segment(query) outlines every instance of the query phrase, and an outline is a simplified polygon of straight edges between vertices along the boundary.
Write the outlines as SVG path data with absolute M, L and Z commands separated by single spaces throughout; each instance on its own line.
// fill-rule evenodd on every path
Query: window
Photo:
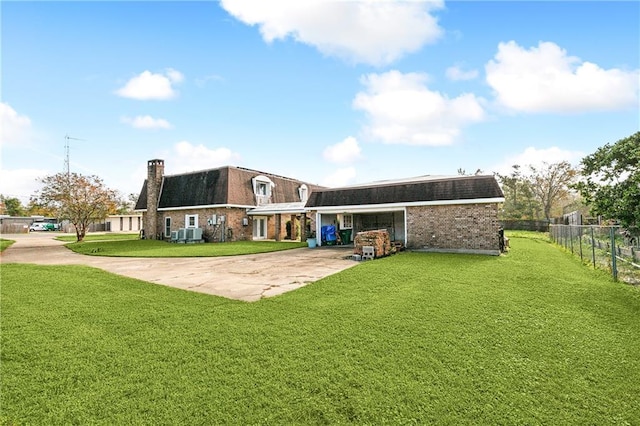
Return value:
M 197 228 L 198 226 L 198 215 L 196 214 L 194 215 L 185 215 L 185 228 Z
M 256 194 L 259 195 L 266 196 L 267 194 L 267 183 L 263 182 L 257 182 L 256 185 Z
M 133 218 L 131 217 L 129 217 L 129 230 L 131 231 L 133 228 Z
M 340 224 L 340 228 L 343 229 L 352 229 L 353 227 L 353 218 L 352 214 L 341 214 L 343 215 L 339 215 L 338 219 Z
M 171 233 L 171 219 L 170 217 L 166 217 L 165 220 L 165 237 L 170 237 Z
M 272 190 L 276 184 L 267 177 L 263 175 L 260 175 L 252 178 L 252 184 L 254 193 L 256 197 L 256 204 L 258 205 L 269 204 L 272 193 Z

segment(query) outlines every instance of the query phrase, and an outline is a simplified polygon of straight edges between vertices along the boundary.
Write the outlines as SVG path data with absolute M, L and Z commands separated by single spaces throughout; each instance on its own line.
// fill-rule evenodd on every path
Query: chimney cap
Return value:
M 164 160 L 162 159 L 151 159 L 153 160 L 149 160 L 148 164 L 151 165 L 164 164 Z

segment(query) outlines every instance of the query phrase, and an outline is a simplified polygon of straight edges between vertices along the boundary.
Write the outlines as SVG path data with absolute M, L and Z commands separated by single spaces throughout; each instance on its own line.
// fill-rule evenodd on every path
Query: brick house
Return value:
M 145 239 L 169 239 L 172 232 L 182 228 L 202 228 L 207 239 L 211 241 L 228 241 L 270 239 L 281 240 L 287 235 L 287 222 L 290 222 L 290 237 L 296 240 L 298 229 L 306 228 L 305 204 L 310 193 L 320 187 L 297 180 L 245 168 L 228 166 L 214 169 L 164 176 L 164 160 L 154 159 L 147 162 L 148 174 L 134 209 L 142 213 Z
M 392 239 L 413 250 L 499 254 L 498 219 L 499 204 L 504 202 L 504 196 L 494 176 L 464 176 L 442 177 L 428 176 L 331 189 L 284 177 L 245 168 L 229 166 L 213 169 L 168 176 L 164 176 L 164 160 L 148 161 L 148 176 L 144 183 L 135 210 L 142 212 L 145 238 L 165 239 L 180 228 L 202 228 L 209 241 L 259 240 L 264 239 L 283 240 L 287 234 L 287 222 L 290 222 L 289 238 L 305 240 L 305 233 L 298 230 L 314 229 L 318 238 L 318 243 L 322 246 L 321 230 L 324 225 L 335 225 L 337 230 L 350 230 L 350 241 L 360 231 L 386 229 Z
M 331 189 L 318 189 L 311 194 L 305 207 L 315 221 L 318 236 L 323 225 L 335 225 L 337 229 L 352 229 L 351 236 L 361 231 L 380 229 L 387 229 L 392 240 L 398 241 L 410 249 L 414 250 L 492 254 L 500 254 L 498 212 L 500 203 L 504 203 L 504 196 L 494 176 L 464 176 L 442 177 L 427 176 L 410 179 Z

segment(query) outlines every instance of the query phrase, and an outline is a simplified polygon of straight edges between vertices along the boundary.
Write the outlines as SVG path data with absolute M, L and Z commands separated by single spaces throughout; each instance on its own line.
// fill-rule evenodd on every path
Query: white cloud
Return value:
M 51 173 L 43 169 L 22 169 L 8 170 L 2 167 L 0 170 L 0 193 L 8 197 L 12 197 L 19 198 L 25 206 L 29 201 L 30 196 L 34 194 L 37 190 L 41 189 L 42 185 L 38 180 Z
M 202 170 L 228 165 L 230 162 L 239 160 L 240 156 L 229 149 L 225 147 L 211 149 L 203 145 L 194 145 L 187 141 L 181 141 L 174 146 L 174 153 L 165 157 L 171 159 L 170 166 L 172 170 L 171 173 L 179 173 L 191 171 Z
M 355 182 L 356 175 L 356 171 L 354 167 L 348 167 L 346 168 L 342 168 L 335 171 L 331 174 L 325 177 L 322 182 L 322 185 L 328 187 L 338 187 L 347 185 L 351 184 Z
M 366 87 L 366 91 L 358 93 L 353 102 L 354 108 L 365 111 L 370 119 L 364 131 L 373 138 L 392 144 L 427 145 L 435 146 L 452 144 L 464 126 L 484 119 L 485 113 L 481 105 L 482 100 L 471 94 L 463 94 L 452 99 L 438 92 L 429 90 L 426 84 L 428 78 L 426 74 L 418 73 L 404 73 L 395 70 L 380 74 L 372 74 L 362 77 L 361 81 Z
M 170 68 L 169 68 L 167 69 L 166 70 L 166 75 L 172 83 L 179 83 L 183 82 L 184 79 L 184 75 L 180 72 L 174 69 Z
M 543 163 L 552 164 L 566 161 L 572 164 L 576 165 L 585 154 L 579 151 L 566 150 L 555 146 L 548 148 L 527 147 L 523 152 L 507 157 L 500 163 L 494 166 L 490 171 L 502 174 L 510 174 L 512 170 L 512 165 L 520 165 L 522 173 L 526 174 L 529 165 L 536 167 L 541 167 Z
M 30 139 L 31 133 L 31 120 L 26 116 L 18 114 L 8 103 L 0 102 L 0 142 L 4 145 L 18 145 L 26 142 Z
M 538 46 L 527 50 L 513 41 L 498 44 L 498 51 L 493 59 L 486 64 L 487 83 L 492 87 L 499 103 L 513 110 L 527 112 L 577 112 L 621 109 L 638 105 L 638 93 L 640 85 L 640 70 L 626 71 L 614 68 L 610 69 L 603 69 L 591 62 L 582 62 L 579 58 L 567 55 L 566 51 L 552 42 L 540 42 Z
M 267 42 L 292 37 L 295 41 L 314 46 L 324 54 L 339 57 L 352 62 L 379 65 L 389 64 L 406 54 L 417 51 L 424 45 L 435 41 L 443 34 L 436 18 L 429 13 L 444 6 L 442 1 L 421 1 L 399 2 L 367 0 L 356 1 L 294 0 L 280 0 L 264 2 L 257 2 L 253 0 L 222 0 L 221 5 L 227 12 L 246 24 L 259 26 L 263 39 Z
M 122 117 L 121 120 L 122 123 L 128 124 L 135 128 L 144 129 L 170 129 L 173 127 L 167 120 L 159 118 L 154 118 L 148 115 L 143 116 L 137 116 L 133 118 L 127 117 Z
M 195 81 L 197 86 L 199 87 L 203 87 L 210 81 L 224 82 L 224 78 L 219 75 L 213 74 L 211 75 L 207 75 L 201 78 L 196 79 Z
M 328 161 L 334 163 L 350 163 L 359 159 L 361 155 L 361 149 L 356 138 L 349 136 L 341 142 L 327 147 L 323 153 L 323 157 Z
M 465 71 L 458 66 L 452 66 L 447 69 L 445 74 L 447 78 L 454 81 L 467 80 L 471 80 L 477 78 L 478 74 L 478 71 L 474 69 L 472 70 Z
M 170 68 L 163 74 L 154 74 L 147 70 L 132 78 L 121 88 L 115 92 L 118 96 L 139 100 L 165 100 L 175 98 L 178 93 L 172 85 L 181 83 L 184 79 L 183 73 Z

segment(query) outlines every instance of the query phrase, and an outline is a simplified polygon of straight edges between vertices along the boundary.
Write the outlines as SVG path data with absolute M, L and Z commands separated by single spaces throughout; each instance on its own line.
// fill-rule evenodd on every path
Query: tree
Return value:
M 496 174 L 505 194 L 505 201 L 502 215 L 507 219 L 534 219 L 541 210 L 539 202 L 535 198 L 529 180 L 523 176 L 520 165 L 513 165 L 511 174 L 507 175 Z
M 571 186 L 574 182 L 578 173 L 567 161 L 561 161 L 563 162 L 551 164 L 543 162 L 543 166 L 538 168 L 531 165 L 529 166 L 531 174 L 528 178 L 532 191 L 536 198 L 540 203 L 545 219 L 551 220 L 553 206 L 558 206 L 561 201 L 567 198 L 570 194 Z
M 44 205 L 40 204 L 38 200 L 34 199 L 32 196 L 27 207 L 27 211 L 29 215 L 36 215 L 48 217 L 56 217 L 57 214 L 55 210 L 49 206 Z
M 640 230 L 640 131 L 630 136 L 619 140 L 612 145 L 607 143 L 595 152 L 581 160 L 583 180 L 574 185 L 591 209 L 593 214 L 602 216 L 607 219 L 617 220 L 623 226 L 629 229 L 637 235 Z
M 4 206 L 4 210 L 3 214 L 6 214 L 10 216 L 16 216 L 18 217 L 26 215 L 26 211 L 22 203 L 18 198 L 12 197 L 6 197 L 0 194 L 0 200 Z
M 138 198 L 138 194 L 132 193 L 128 194 L 126 198 L 123 194 L 118 192 L 117 195 L 117 203 L 116 210 L 110 213 L 117 214 L 129 214 L 133 213 Z
M 116 191 L 106 188 L 101 179 L 96 176 L 86 176 L 75 173 L 59 173 L 40 179 L 44 186 L 32 198 L 35 204 L 51 208 L 55 211 L 58 218 L 69 221 L 74 225 L 78 242 L 82 241 L 90 224 L 96 221 L 102 220 L 112 211 L 116 210 L 117 198 Z

